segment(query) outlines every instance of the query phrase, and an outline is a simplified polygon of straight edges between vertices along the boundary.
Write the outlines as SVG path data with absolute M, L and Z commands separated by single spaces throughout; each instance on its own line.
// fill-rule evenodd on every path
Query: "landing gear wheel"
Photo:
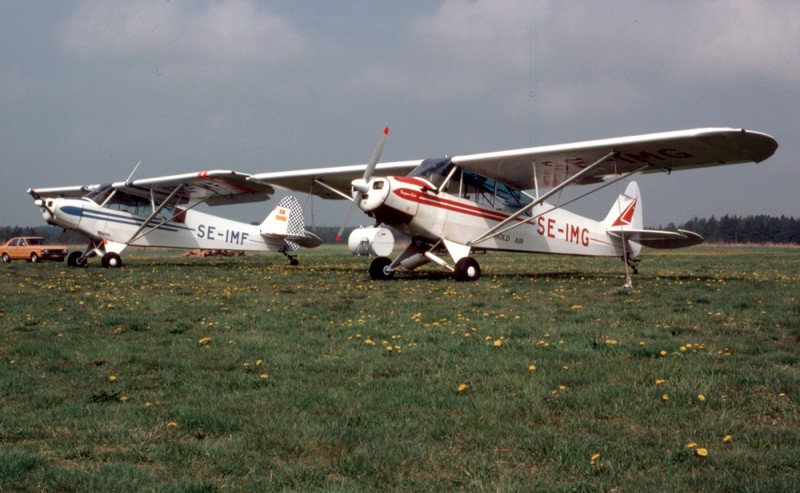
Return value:
M 456 281 L 463 282 L 470 282 L 478 280 L 481 274 L 480 267 L 477 261 L 471 257 L 464 257 L 457 262 L 454 269 L 454 277 Z
M 67 259 L 67 263 L 69 267 L 84 267 L 88 264 L 85 259 L 81 260 L 82 254 L 76 251 L 70 254 Z
M 299 261 L 296 256 L 288 256 L 290 265 L 295 266 L 299 265 Z
M 119 254 L 112 252 L 104 254 L 101 260 L 101 265 L 105 268 L 118 268 L 122 266 L 122 262 L 121 258 Z
M 388 271 L 387 268 L 391 263 L 391 259 L 384 257 L 378 257 L 372 261 L 369 271 L 370 271 L 370 276 L 372 280 L 388 280 L 392 278 L 394 274 L 394 271 Z
M 40 259 L 38 255 L 35 253 L 31 253 L 30 258 L 30 262 L 34 263 L 38 263 Z
M 2 255 L 2 261 L 5 263 L 10 263 L 11 261 L 11 260 L 10 256 L 6 253 L 4 252 Z

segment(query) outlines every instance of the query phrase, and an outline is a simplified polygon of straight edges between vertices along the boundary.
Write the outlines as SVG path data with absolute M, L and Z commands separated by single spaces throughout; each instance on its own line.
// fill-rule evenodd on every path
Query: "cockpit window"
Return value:
M 481 204 L 488 205 L 499 210 L 515 211 L 523 207 L 531 202 L 531 197 L 520 190 L 506 184 L 460 168 L 453 173 L 448 183 L 444 183 L 452 171 L 454 165 L 449 158 L 427 159 L 421 162 L 408 176 L 426 179 L 439 189 L 445 184 L 444 191 L 448 191 Z
M 441 187 L 444 181 L 452 169 L 453 165 L 449 158 L 441 158 L 437 159 L 427 159 L 421 162 L 408 176 L 422 178 L 427 180 L 437 188 Z
M 519 209 L 530 203 L 531 199 L 528 195 L 524 194 L 520 190 L 505 184 L 468 171 L 464 170 L 462 176 L 462 196 L 469 198 L 479 203 L 484 203 L 492 205 L 496 209 L 500 209 L 512 211 Z
M 147 217 L 151 214 L 153 210 L 151 202 L 144 198 L 117 190 L 113 189 L 110 185 L 104 185 L 84 196 L 107 209 L 122 211 L 131 213 L 141 217 Z M 172 217 L 173 208 L 172 204 L 167 204 L 157 215 L 157 220 L 165 220 Z

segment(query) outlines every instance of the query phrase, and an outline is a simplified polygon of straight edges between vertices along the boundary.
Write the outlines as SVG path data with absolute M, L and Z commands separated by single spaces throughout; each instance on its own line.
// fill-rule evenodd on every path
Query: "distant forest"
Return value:
M 684 229 L 698 233 L 709 243 L 738 244 L 793 244 L 800 245 L 800 219 L 785 216 L 773 217 L 765 215 L 747 216 L 734 216 L 726 215 L 719 218 L 712 216 L 708 218 L 695 218 L 678 225 L 672 223 L 657 229 Z M 7 239 L 17 236 L 41 236 L 52 242 L 72 245 L 85 243 L 86 239 L 78 234 L 52 226 L 23 227 L 15 226 L 0 226 L 0 241 L 4 243 Z M 316 227 L 316 234 L 326 243 L 334 243 L 338 227 Z M 347 228 L 341 242 L 346 244 L 349 233 L 355 228 Z M 392 230 L 396 240 L 400 240 L 405 237 L 399 232 Z
M 709 218 L 694 218 L 680 225 L 669 224 L 666 229 L 684 229 L 698 233 L 709 243 L 738 244 L 800 244 L 800 219 L 785 216 L 775 217 L 765 215 L 745 216 L 725 215 L 718 219 L 713 216 Z

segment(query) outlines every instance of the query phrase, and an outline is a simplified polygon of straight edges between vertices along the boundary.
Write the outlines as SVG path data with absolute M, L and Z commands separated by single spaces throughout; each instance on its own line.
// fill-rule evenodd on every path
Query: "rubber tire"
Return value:
M 11 260 L 10 256 L 6 253 L 4 252 L 2 255 L 2 261 L 5 263 L 10 263 L 11 261 Z
M 67 263 L 69 267 L 84 267 L 88 264 L 85 260 L 81 261 L 79 260 L 82 256 L 81 252 L 76 251 L 69 254 L 67 259 Z
M 39 256 L 34 252 L 30 254 L 30 262 L 33 263 L 37 263 L 41 260 Z
M 101 262 L 102 267 L 107 268 L 118 268 L 122 266 L 122 262 L 121 258 L 119 254 L 112 252 L 110 252 L 103 255 Z
M 480 267 L 477 261 L 471 257 L 464 257 L 457 262 L 454 269 L 454 277 L 457 282 L 473 282 L 478 280 L 481 275 Z
M 385 268 L 391 264 L 391 260 L 387 257 L 378 257 L 372 261 L 369 269 L 371 280 L 388 280 L 392 278 L 394 274 L 394 271 L 386 273 Z

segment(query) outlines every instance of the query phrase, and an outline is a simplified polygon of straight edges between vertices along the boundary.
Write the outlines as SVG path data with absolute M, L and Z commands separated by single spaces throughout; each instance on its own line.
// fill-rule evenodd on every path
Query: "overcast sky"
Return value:
M 0 225 L 44 225 L 26 188 L 107 182 L 125 179 L 139 160 L 138 178 L 211 169 L 230 169 L 249 173 L 366 163 L 384 125 L 392 128 L 383 161 L 445 156 L 708 126 L 742 127 L 772 134 L 781 146 L 767 162 L 640 178 L 646 226 L 679 223 L 697 216 L 762 214 L 800 216 L 796 189 L 800 181 L 800 26 L 800 2 L 735 0 L 647 1 L 575 1 L 469 0 L 384 2 L 362 1 L 257 1 L 109 0 L 47 1 L 12 0 L 3 2 L 0 34 Z M 247 221 L 262 220 L 272 203 L 212 210 L 216 213 Z M 347 206 L 314 199 L 317 224 L 337 225 Z M 576 209 L 601 220 L 615 193 L 606 189 L 600 212 L 591 201 Z

